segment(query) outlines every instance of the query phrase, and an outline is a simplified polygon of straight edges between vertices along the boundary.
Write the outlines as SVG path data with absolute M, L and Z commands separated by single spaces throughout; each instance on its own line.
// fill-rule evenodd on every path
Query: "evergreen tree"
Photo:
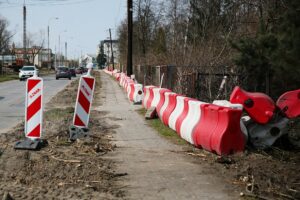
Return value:
M 99 48 L 100 48 L 100 49 L 99 53 L 97 57 L 97 61 L 98 65 L 102 68 L 105 64 L 107 60 L 106 55 L 104 53 L 104 47 L 103 42 L 102 42 Z

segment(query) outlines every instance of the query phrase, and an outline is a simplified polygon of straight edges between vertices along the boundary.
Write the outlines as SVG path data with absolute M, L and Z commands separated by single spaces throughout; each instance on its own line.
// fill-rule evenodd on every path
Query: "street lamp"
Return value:
M 48 67 L 50 70 L 51 66 L 50 51 L 50 46 L 49 45 L 50 41 L 49 40 L 50 30 L 49 25 L 51 20 L 57 20 L 60 18 L 56 17 L 52 17 L 54 18 L 50 18 L 48 21 L 47 34 L 48 32 Z

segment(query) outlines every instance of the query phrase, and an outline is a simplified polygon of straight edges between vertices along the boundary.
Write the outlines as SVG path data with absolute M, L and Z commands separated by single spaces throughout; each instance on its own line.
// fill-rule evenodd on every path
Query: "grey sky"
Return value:
M 59 34 L 61 41 L 61 49 L 63 49 L 66 40 L 68 44 L 68 57 L 74 58 L 79 56 L 82 53 L 88 53 L 95 54 L 96 50 L 96 47 L 100 40 L 106 39 L 109 35 L 108 29 L 112 28 L 113 37 L 115 37 L 115 32 L 118 25 L 126 16 L 126 0 L 26 0 L 27 14 L 27 32 L 35 34 L 35 36 L 40 38 L 43 36 L 45 39 L 45 45 L 47 48 L 47 27 L 49 22 L 50 30 L 50 46 L 54 51 L 55 45 L 58 51 L 59 44 L 58 40 Z M 4 16 L 9 22 L 9 30 L 16 34 L 13 39 L 16 44 L 22 44 L 23 32 L 23 6 L 24 0 L 0 0 L 0 15 Z M 53 19 L 56 17 L 60 18 L 57 20 Z

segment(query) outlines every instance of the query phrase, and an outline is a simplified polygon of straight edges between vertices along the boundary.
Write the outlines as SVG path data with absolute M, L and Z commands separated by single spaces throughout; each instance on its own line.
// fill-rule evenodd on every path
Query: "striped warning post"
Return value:
M 40 139 L 41 137 L 42 131 L 42 109 L 43 87 L 43 79 L 35 76 L 27 79 L 26 88 L 26 98 L 25 107 L 26 105 L 25 114 L 25 135 L 27 138 L 34 139 Z
M 73 124 L 74 126 L 83 127 L 88 127 L 89 117 L 91 105 L 92 102 L 95 85 L 95 81 L 94 77 L 86 75 L 80 78 L 80 80 L 78 90 L 74 116 L 73 120 Z

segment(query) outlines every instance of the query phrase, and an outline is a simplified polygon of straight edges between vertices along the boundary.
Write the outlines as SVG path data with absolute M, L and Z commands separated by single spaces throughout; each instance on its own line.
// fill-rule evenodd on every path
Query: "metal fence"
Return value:
M 139 65 L 133 67 L 133 72 L 138 82 L 144 85 L 151 85 L 160 86 L 160 83 L 163 88 L 167 88 L 177 93 L 185 95 L 189 97 L 196 98 L 202 101 L 210 102 L 216 99 L 229 99 L 230 94 L 235 85 L 237 85 L 239 80 L 238 75 L 234 74 L 227 73 L 225 68 L 221 68 L 217 71 L 218 73 L 214 71 L 210 73 L 206 72 L 203 72 L 203 68 L 195 67 L 178 67 L 170 65 L 154 66 L 143 66 Z

